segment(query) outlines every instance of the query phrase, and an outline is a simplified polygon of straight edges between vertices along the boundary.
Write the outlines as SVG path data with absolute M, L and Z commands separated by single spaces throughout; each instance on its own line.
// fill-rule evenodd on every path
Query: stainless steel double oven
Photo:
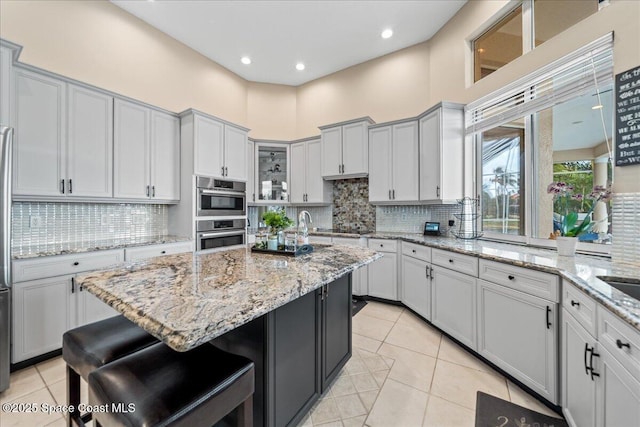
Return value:
M 196 177 L 196 250 L 201 251 L 245 244 L 247 223 L 246 212 L 246 183 L 202 177 Z

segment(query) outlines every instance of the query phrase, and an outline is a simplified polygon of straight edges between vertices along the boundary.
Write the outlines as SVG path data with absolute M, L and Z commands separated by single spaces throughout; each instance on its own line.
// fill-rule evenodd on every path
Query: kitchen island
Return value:
M 297 423 L 332 382 L 351 355 L 351 272 L 382 256 L 363 247 L 315 245 L 314 253 L 293 258 L 276 255 L 254 254 L 247 248 L 210 253 L 172 255 L 118 266 L 111 269 L 79 275 L 75 282 L 178 352 L 186 351 L 209 342 L 229 351 L 249 357 L 256 363 L 256 392 L 254 396 L 254 417 L 256 425 L 281 426 Z

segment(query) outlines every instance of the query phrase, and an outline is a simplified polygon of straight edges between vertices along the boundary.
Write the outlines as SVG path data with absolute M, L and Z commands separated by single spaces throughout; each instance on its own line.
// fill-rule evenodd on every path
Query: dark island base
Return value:
M 351 274 L 348 274 L 245 325 L 231 331 L 212 341 L 214 345 L 231 352 L 245 356 L 254 361 L 256 374 L 254 401 L 254 426 L 294 426 L 298 424 L 338 375 L 352 354 L 352 329 Z M 233 420 L 224 420 L 218 425 L 225 425 Z

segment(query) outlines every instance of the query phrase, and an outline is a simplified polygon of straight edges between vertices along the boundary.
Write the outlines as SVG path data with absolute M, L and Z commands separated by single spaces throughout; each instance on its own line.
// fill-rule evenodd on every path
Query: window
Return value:
M 530 51 L 536 47 L 598 11 L 598 0 L 522 0 L 515 8 L 511 10 L 496 23 L 478 37 L 471 42 L 474 56 L 474 82 L 478 81 L 520 56 Z
M 554 205 L 553 196 L 547 193 L 547 186 L 552 182 L 562 181 L 572 185 L 578 193 L 589 195 L 595 185 L 606 187 L 612 183 L 611 141 L 613 133 L 613 36 L 609 34 L 578 50 L 465 107 L 466 134 L 473 135 L 477 143 L 477 190 L 481 203 L 482 226 L 485 237 L 512 240 L 552 247 L 548 238 L 558 227 L 563 210 Z M 601 202 L 595 205 L 589 199 L 573 201 L 573 207 L 581 219 L 588 214 L 594 224 L 587 234 L 581 235 L 579 249 L 600 252 L 603 245 L 611 242 L 610 204 Z

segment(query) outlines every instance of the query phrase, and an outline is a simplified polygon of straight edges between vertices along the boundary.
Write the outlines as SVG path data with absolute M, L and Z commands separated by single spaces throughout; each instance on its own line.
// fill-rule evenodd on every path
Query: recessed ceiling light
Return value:
M 297 66 L 295 66 L 298 71 L 301 71 L 305 69 L 305 65 L 302 63 L 300 62 L 295 65 Z
M 246 56 L 245 56 L 241 58 L 241 62 L 246 65 L 252 64 L 250 63 L 252 62 L 250 58 Z
M 381 37 L 384 39 L 387 39 L 391 37 L 392 37 L 393 33 L 394 32 L 390 29 L 386 29 L 381 33 Z
M 603 105 L 600 104 L 599 105 L 595 105 L 591 108 L 594 110 L 601 109 L 603 108 Z
M 480 53 L 484 53 L 485 51 L 485 49 L 483 48 L 479 48 L 478 51 Z

